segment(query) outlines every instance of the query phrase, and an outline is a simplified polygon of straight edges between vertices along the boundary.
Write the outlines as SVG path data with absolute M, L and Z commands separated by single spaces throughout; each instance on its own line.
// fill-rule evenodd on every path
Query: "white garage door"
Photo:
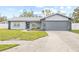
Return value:
M 69 26 L 69 22 L 65 21 L 55 21 L 51 22 L 45 22 L 45 30 L 69 30 L 70 24 Z

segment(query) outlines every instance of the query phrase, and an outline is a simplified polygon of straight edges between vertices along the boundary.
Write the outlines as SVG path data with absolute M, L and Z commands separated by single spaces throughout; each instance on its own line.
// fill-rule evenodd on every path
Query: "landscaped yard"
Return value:
M 72 32 L 77 33 L 79 34 L 79 30 L 72 30 Z
M 0 29 L 0 40 L 2 41 L 7 40 L 14 39 L 27 40 L 34 40 L 39 38 L 44 37 L 48 35 L 46 32 L 42 31 L 29 31 L 25 32 L 21 30 L 12 30 L 4 29 Z
M 6 50 L 14 47 L 18 46 L 18 44 L 0 44 L 0 51 Z

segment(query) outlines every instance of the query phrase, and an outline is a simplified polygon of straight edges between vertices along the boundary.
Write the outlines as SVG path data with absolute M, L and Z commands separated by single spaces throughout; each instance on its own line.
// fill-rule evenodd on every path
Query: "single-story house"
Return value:
M 27 29 L 25 30 L 29 29 L 30 30 L 36 28 L 43 30 L 61 30 L 66 31 L 71 30 L 71 18 L 60 14 L 54 14 L 43 18 L 39 17 L 21 17 L 13 18 L 9 20 L 8 21 L 8 29 Z

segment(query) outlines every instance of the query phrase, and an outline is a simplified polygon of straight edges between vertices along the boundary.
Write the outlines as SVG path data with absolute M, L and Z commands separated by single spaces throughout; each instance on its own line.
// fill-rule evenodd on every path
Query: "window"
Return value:
M 32 27 L 36 27 L 36 23 L 32 23 Z
M 15 27 L 19 27 L 20 25 L 20 23 L 16 22 L 15 22 L 13 26 Z
M 32 24 L 32 28 L 34 28 L 39 29 L 40 27 L 40 23 L 35 23 L 37 22 L 33 23 Z

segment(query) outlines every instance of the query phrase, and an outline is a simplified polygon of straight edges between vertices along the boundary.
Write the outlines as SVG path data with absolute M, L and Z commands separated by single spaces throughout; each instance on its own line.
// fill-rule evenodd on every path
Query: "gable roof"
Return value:
M 55 13 L 57 14 L 53 14 L 49 16 L 42 18 L 44 19 L 57 15 L 67 18 L 71 20 L 72 18 L 61 14 Z
M 57 15 L 67 18 L 70 20 L 73 18 L 71 18 L 61 14 L 56 13 L 56 14 L 51 15 L 43 18 L 41 17 L 17 17 L 9 19 L 8 21 L 36 21 L 45 20 L 47 18 Z

